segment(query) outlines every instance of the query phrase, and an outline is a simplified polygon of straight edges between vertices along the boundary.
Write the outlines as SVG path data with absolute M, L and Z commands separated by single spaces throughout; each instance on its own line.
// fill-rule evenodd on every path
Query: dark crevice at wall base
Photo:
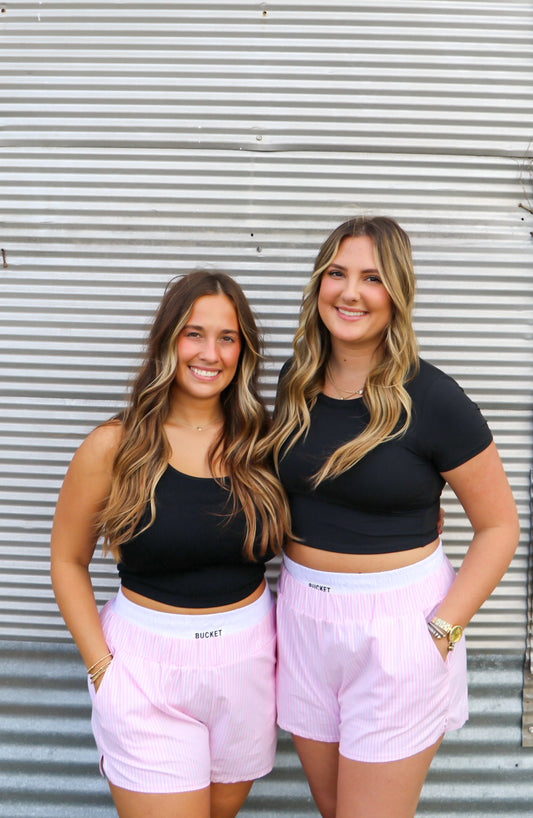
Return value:
M 526 658 L 524 665 L 523 698 L 522 733 L 522 747 L 533 747 L 533 673 L 531 672 L 530 661 Z

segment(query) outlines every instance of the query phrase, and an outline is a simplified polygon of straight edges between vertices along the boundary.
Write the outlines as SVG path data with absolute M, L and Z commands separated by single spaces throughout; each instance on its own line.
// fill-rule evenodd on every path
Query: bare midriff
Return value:
M 194 608 L 171 606 L 146 597 L 123 587 L 121 589 L 124 596 L 134 603 L 143 607 L 162 612 L 189 615 L 200 615 L 220 613 L 244 607 L 250 604 L 260 597 L 265 589 L 266 583 L 264 579 L 255 591 L 243 599 L 231 604 L 216 607 L 202 608 Z
M 431 555 L 438 547 L 440 541 L 438 538 L 427 545 L 405 551 L 398 551 L 380 554 L 347 554 L 316 549 L 294 541 L 289 542 L 285 550 L 287 556 L 295 562 L 315 570 L 342 573 L 369 573 L 393 570 L 417 563 Z

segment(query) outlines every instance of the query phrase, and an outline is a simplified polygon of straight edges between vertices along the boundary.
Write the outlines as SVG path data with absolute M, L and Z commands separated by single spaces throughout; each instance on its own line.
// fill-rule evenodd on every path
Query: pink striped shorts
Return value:
M 455 572 L 440 546 L 431 556 L 413 565 L 391 571 L 358 574 L 315 571 L 285 558 L 279 584 L 277 611 L 278 650 L 277 691 L 278 725 L 297 736 L 324 742 L 339 743 L 339 751 L 345 758 L 366 762 L 384 762 L 406 758 L 432 745 L 447 731 L 460 728 L 468 717 L 465 639 L 443 660 L 426 626 L 454 580 Z
M 93 703 L 92 727 L 105 774 L 112 784 L 131 791 L 150 793 L 178 793 L 205 788 L 212 782 L 226 783 L 253 780 L 270 772 L 273 766 L 276 746 L 275 699 L 275 615 L 272 597 L 268 586 L 262 596 L 248 606 L 221 613 L 205 615 L 184 615 L 154 611 L 132 603 L 121 592 L 102 609 L 100 617 L 113 659 L 96 694 L 90 684 Z

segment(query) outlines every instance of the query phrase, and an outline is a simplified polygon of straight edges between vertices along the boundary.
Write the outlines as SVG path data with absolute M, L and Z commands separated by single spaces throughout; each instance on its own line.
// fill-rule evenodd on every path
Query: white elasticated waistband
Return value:
M 138 627 L 162 635 L 185 639 L 204 639 L 219 638 L 229 634 L 244 630 L 260 622 L 272 609 L 273 599 L 268 584 L 261 596 L 249 605 L 224 612 L 209 614 L 185 614 L 164 612 L 144 607 L 129 600 L 120 589 L 113 603 L 113 613 Z
M 293 561 L 284 554 L 283 558 L 283 564 L 286 571 L 296 580 L 318 591 L 329 593 L 368 593 L 392 590 L 416 583 L 438 570 L 445 558 L 441 542 L 436 549 L 430 556 L 408 566 L 386 571 L 366 573 L 347 573 L 319 571 L 302 565 Z

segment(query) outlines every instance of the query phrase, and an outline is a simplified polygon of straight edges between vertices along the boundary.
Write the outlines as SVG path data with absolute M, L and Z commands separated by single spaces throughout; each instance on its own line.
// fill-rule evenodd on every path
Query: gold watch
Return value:
M 459 625 L 454 625 L 438 617 L 433 617 L 428 626 L 434 626 L 430 628 L 431 633 L 438 638 L 448 637 L 448 650 L 453 650 L 456 644 L 461 638 L 463 634 L 463 628 Z

